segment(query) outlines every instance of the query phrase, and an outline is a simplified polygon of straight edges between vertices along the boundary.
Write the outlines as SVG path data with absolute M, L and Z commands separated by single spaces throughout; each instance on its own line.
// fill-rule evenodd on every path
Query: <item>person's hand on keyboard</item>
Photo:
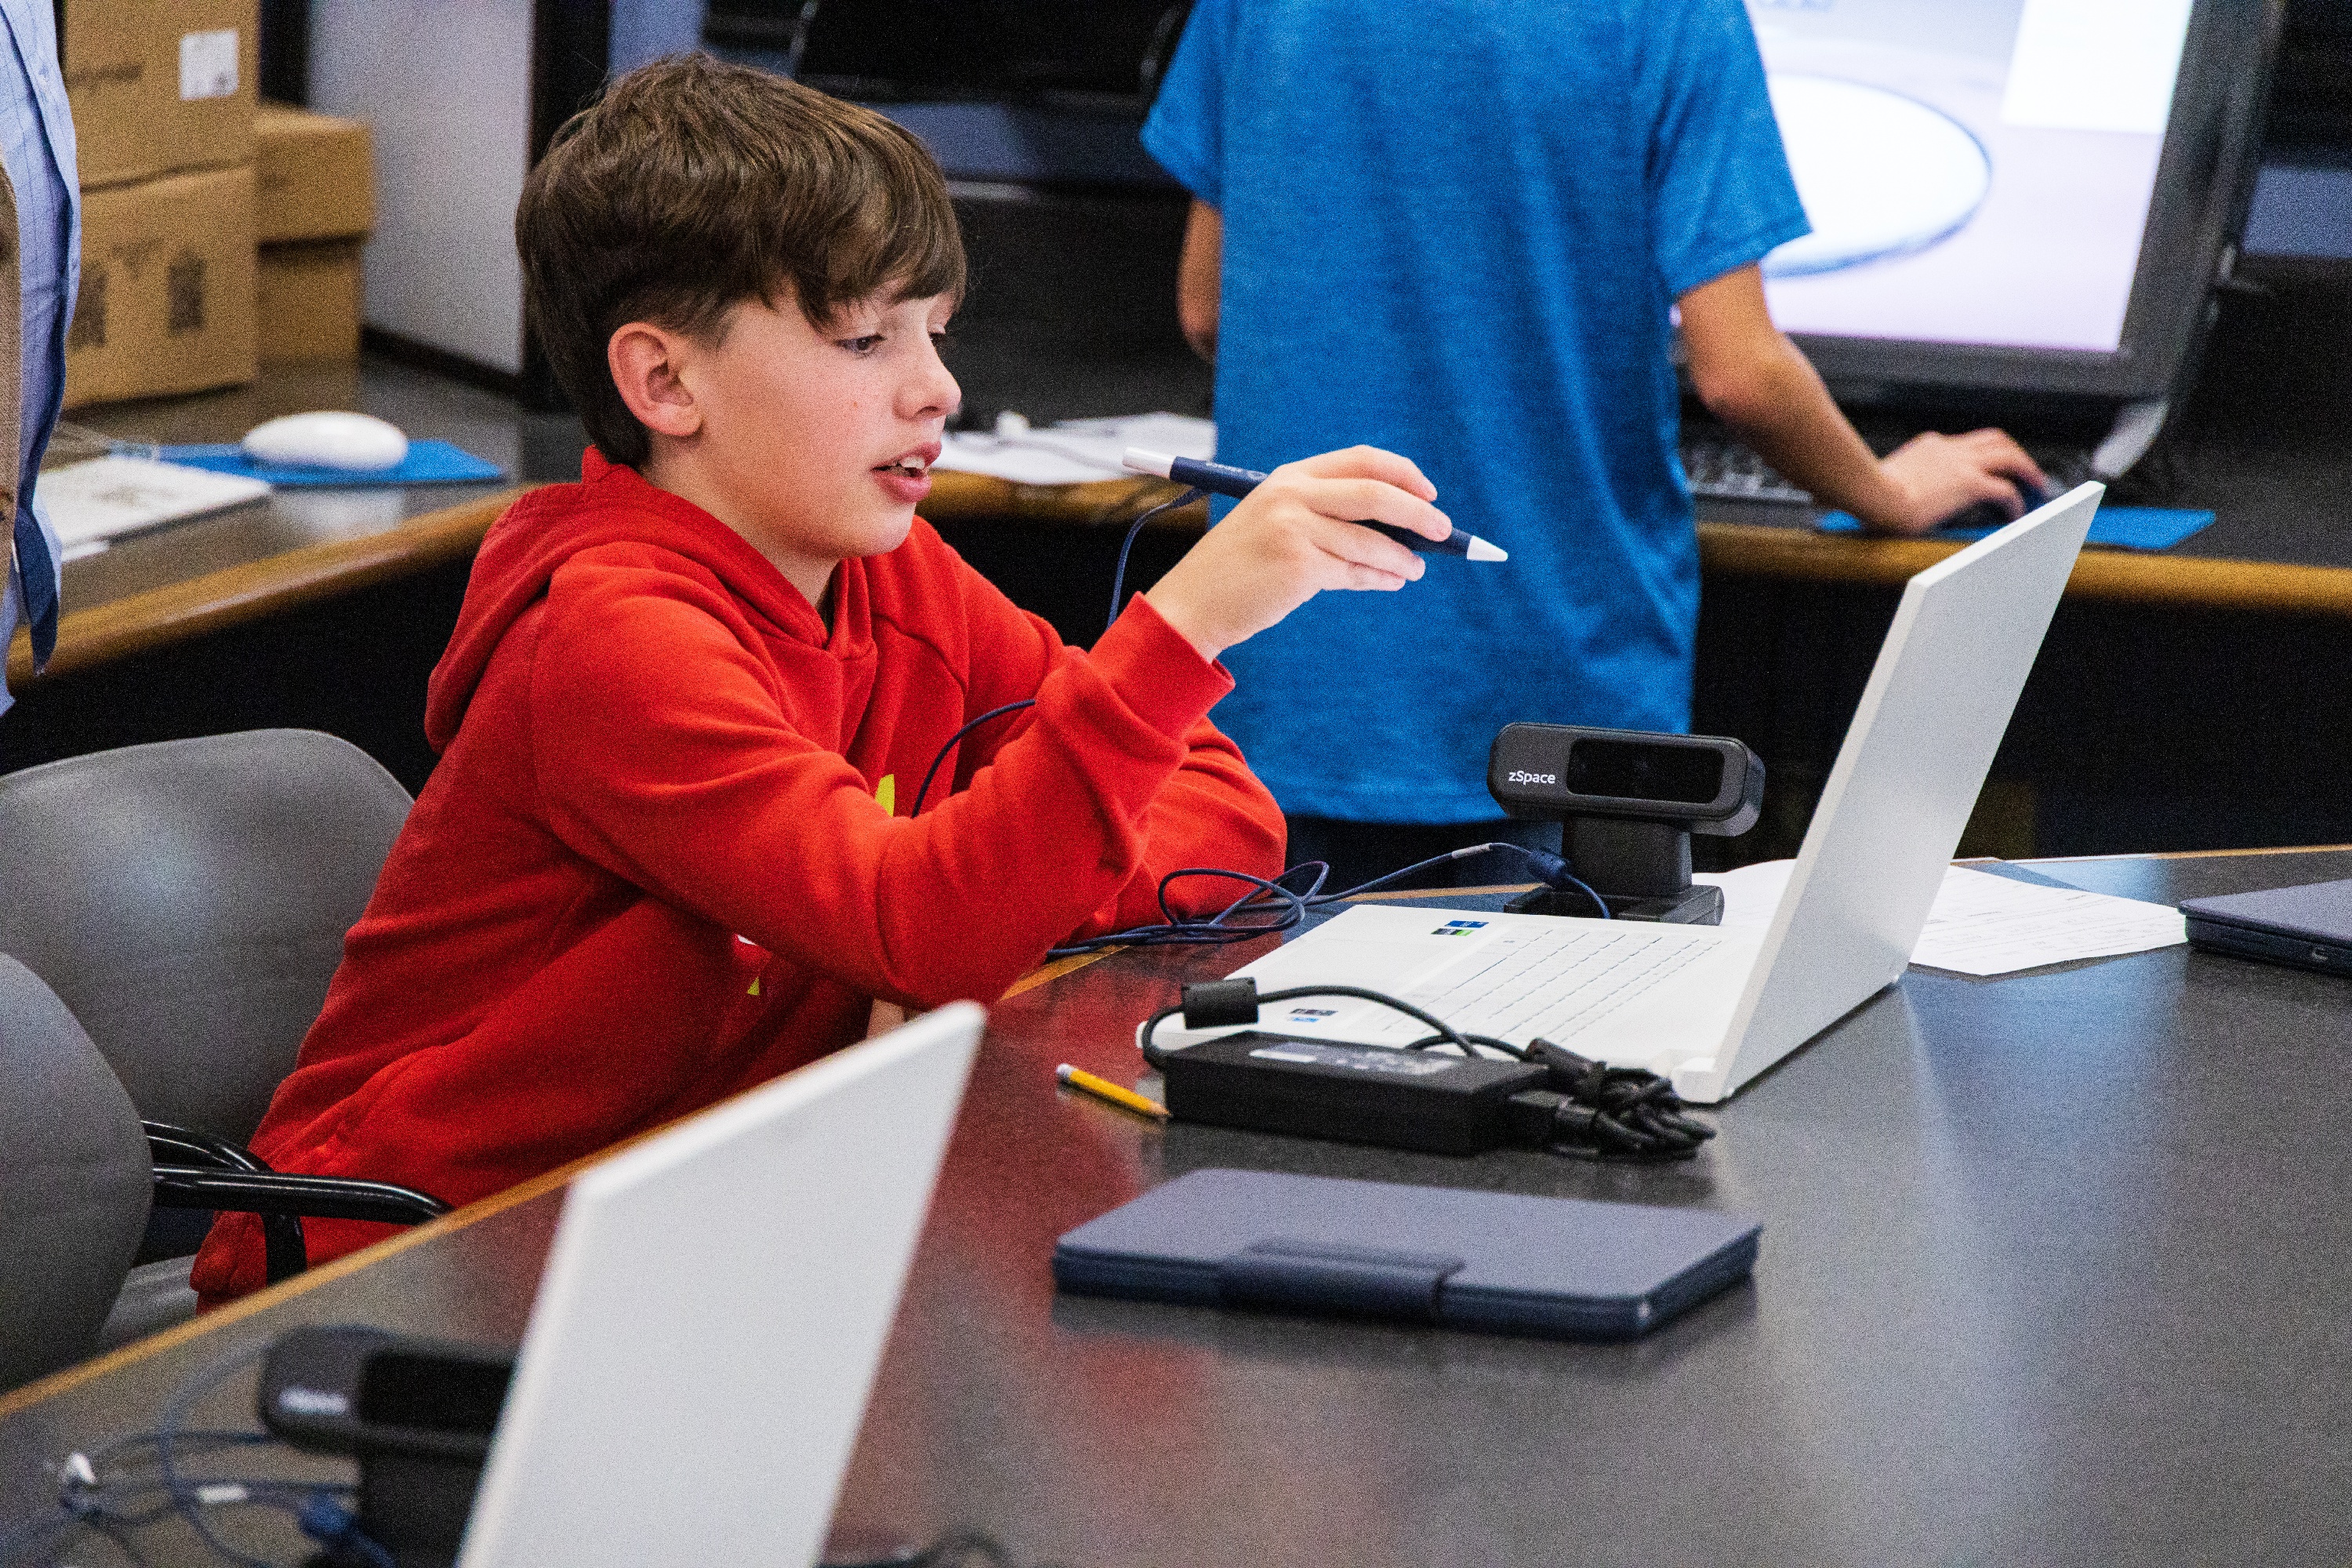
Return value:
M 2003 431 L 1987 428 L 1955 437 L 1927 432 L 1915 437 L 1881 460 L 1881 471 L 1897 495 L 1894 510 L 1862 519 L 1874 531 L 1918 535 L 1943 525 L 1988 525 L 2014 520 L 2048 489 L 2051 481 L 2031 456 Z

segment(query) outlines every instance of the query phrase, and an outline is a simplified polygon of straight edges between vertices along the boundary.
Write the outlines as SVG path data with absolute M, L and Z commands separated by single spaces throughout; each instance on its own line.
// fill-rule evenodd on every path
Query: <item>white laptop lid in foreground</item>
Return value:
M 723 1104 L 590 1170 L 571 1185 L 459 1557 L 462 1568 L 700 1563 L 811 1564 L 818 1558 L 984 1019 L 979 1006 L 958 1003 Z
M 2087 483 L 1909 579 L 1721 1048 L 1673 1071 L 1676 1091 L 1697 1102 L 1718 1101 L 1897 979 L 1908 963 L 2105 490 Z

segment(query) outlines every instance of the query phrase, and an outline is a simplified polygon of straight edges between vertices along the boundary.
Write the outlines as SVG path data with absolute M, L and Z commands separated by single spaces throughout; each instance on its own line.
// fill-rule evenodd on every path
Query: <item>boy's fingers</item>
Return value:
M 1349 579 L 1343 585 L 1349 591 L 1379 591 L 1396 592 L 1405 586 L 1406 580 L 1370 566 L 1351 565 L 1349 569 Z
M 1417 579 L 1427 570 L 1423 559 L 1397 541 L 1370 530 L 1356 526 L 1352 520 L 1316 517 L 1308 535 L 1318 547 L 1350 568 L 1371 570 L 1400 582 Z
M 1446 538 L 1453 531 L 1449 517 L 1425 500 L 1390 483 L 1368 478 L 1311 479 L 1297 486 L 1300 499 L 1322 516 L 1346 521 L 1377 521 L 1402 527 L 1434 540 Z
M 1321 454 L 1285 466 L 1292 471 L 1320 479 L 1369 479 L 1396 487 L 1423 500 L 1433 500 L 1437 490 L 1414 463 L 1400 455 L 1366 445 Z

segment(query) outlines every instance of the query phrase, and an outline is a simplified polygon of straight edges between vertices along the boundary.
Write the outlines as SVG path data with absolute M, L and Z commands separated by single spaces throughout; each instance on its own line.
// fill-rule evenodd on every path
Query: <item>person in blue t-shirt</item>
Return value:
M 1214 363 L 1219 460 L 1255 469 L 1357 442 L 1401 452 L 1423 468 L 1454 522 L 1508 550 L 1507 564 L 1474 566 L 1440 556 L 1412 595 L 1327 595 L 1227 656 L 1238 680 L 1218 714 L 1292 819 L 1293 859 L 1330 858 L 1339 881 L 1507 831 L 1483 784 L 1496 731 L 1514 720 L 1682 731 L 1689 721 L 1699 570 L 1691 502 L 1677 455 L 1679 393 L 1672 349 L 1675 309 L 1697 396 L 1790 480 L 1885 532 L 1916 532 L 1979 500 L 2021 510 L 2020 482 L 2044 482 L 2031 458 L 2000 431 L 1922 437 L 1882 460 L 1872 455 L 1767 311 L 1758 262 L 1808 228 L 1773 119 L 1758 46 L 1740 0 L 1198 0 L 1142 134 L 1146 148 L 1195 195 L 1179 287 L 1187 337 Z

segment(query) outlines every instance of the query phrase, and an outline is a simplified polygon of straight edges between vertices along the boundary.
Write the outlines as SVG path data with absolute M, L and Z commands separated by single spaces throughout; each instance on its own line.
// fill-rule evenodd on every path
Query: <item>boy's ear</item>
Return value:
M 651 432 L 681 439 L 696 435 L 702 426 L 702 412 L 680 374 L 684 357 L 692 352 L 692 343 L 684 336 L 645 322 L 631 322 L 617 328 L 608 343 L 608 365 L 617 390 L 632 415 Z

